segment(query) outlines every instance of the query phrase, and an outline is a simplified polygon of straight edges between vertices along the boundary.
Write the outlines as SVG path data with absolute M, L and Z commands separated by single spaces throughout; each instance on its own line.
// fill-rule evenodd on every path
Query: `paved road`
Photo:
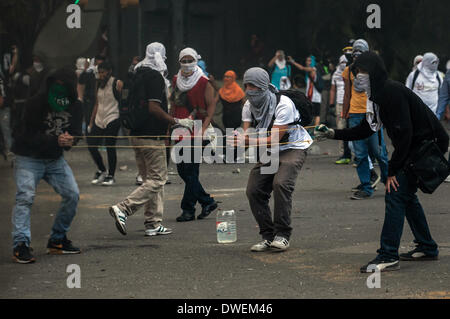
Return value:
M 84 251 L 79 256 L 46 256 L 46 245 L 52 222 L 60 199 L 45 182 L 40 183 L 32 211 L 32 245 L 38 262 L 28 265 L 20 265 L 12 262 L 10 219 L 15 190 L 12 171 L 4 161 L 0 165 L 0 213 L 3 221 L 0 226 L 0 298 L 270 298 L 450 298 L 450 184 L 443 185 L 433 196 L 420 194 L 434 238 L 440 245 L 440 261 L 424 263 L 401 263 L 401 271 L 381 274 L 381 289 L 368 289 L 366 283 L 368 275 L 359 273 L 359 267 L 373 258 L 377 248 L 384 215 L 383 186 L 380 186 L 373 199 L 362 201 L 349 201 L 351 187 L 357 184 L 356 170 L 350 166 L 337 166 L 333 164 L 337 154 L 337 142 L 327 141 L 316 147 L 309 156 L 297 182 L 292 216 L 293 232 L 290 250 L 284 253 L 250 253 L 250 246 L 259 241 L 258 230 L 248 205 L 244 190 L 251 164 L 219 165 L 202 165 L 201 179 L 206 189 L 222 202 L 221 208 L 237 210 L 238 241 L 234 244 L 221 245 L 216 242 L 215 219 L 213 215 L 205 220 L 186 223 L 176 223 L 183 186 L 181 179 L 175 175 L 170 176 L 171 184 L 166 186 L 165 219 L 164 225 L 174 229 L 173 235 L 144 238 L 143 213 L 139 212 L 128 220 L 128 236 L 119 234 L 107 209 L 133 190 L 136 170 L 131 150 L 119 150 L 119 166 L 127 165 L 127 170 L 117 172 L 117 185 L 109 188 L 89 185 L 95 168 L 86 151 L 79 149 L 67 153 L 66 157 L 74 171 L 82 195 L 78 212 L 68 237 Z M 79 264 L 81 272 L 81 289 L 68 289 L 66 283 L 68 275 L 66 268 L 71 264 Z M 412 247 L 412 234 L 406 224 L 401 249 L 405 251 Z M 240 174 L 231 173 L 236 168 L 240 168 Z

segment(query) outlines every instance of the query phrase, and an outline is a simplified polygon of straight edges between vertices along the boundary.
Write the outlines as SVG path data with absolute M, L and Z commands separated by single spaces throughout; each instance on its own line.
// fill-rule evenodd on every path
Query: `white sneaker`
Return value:
M 118 230 L 121 234 L 126 235 L 127 233 L 126 226 L 127 214 L 124 212 L 120 210 L 118 206 L 114 205 L 115 206 L 110 207 L 109 211 L 111 216 L 115 219 L 116 223 L 116 226 Z
M 271 242 L 267 240 L 265 240 L 261 242 L 252 246 L 251 249 L 252 252 L 262 252 L 270 250 L 271 244 Z
M 270 246 L 280 251 L 284 251 L 288 249 L 289 247 L 289 241 L 285 238 L 280 236 L 276 236 L 274 240 L 271 244 Z
M 152 229 L 146 229 L 145 232 L 145 236 L 150 236 L 163 235 L 167 235 L 172 233 L 172 229 L 164 227 L 165 226 L 160 225 L 159 227 Z
M 103 183 L 107 175 L 106 172 L 97 171 L 94 176 L 93 180 L 91 182 L 92 185 L 97 185 Z
M 450 174 L 444 182 L 446 183 L 450 183 Z
M 142 177 L 141 175 L 137 175 L 136 180 L 136 184 L 137 186 L 141 186 L 144 182 Z

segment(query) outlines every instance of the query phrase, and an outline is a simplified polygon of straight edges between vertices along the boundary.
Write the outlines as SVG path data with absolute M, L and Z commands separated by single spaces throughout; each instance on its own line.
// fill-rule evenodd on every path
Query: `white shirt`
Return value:
M 426 105 L 436 114 L 437 110 L 439 94 L 438 95 L 439 89 L 439 82 L 436 77 L 431 80 L 425 76 L 420 72 L 417 78 L 413 89 L 412 84 L 415 72 L 415 71 L 410 73 L 408 77 L 406 82 L 406 86 L 419 96 Z M 440 83 L 443 84 L 443 79 L 442 74 L 438 73 L 439 78 L 441 79 Z
M 344 99 L 345 87 L 344 81 L 342 76 L 342 72 L 340 73 L 335 72 L 333 75 L 332 80 L 332 85 L 335 85 L 336 89 L 336 103 L 339 104 L 343 104 Z
M 288 144 L 279 145 L 279 150 L 282 151 L 289 149 L 301 149 L 303 150 L 309 148 L 313 142 L 311 137 L 305 129 L 299 124 L 295 125 L 289 125 L 288 130 L 285 134 L 289 134 Z M 294 122 L 300 118 L 300 115 L 291 99 L 282 95 L 275 111 L 275 121 L 273 125 L 278 126 L 286 125 Z M 248 101 L 243 105 L 242 116 L 242 121 L 252 123 L 253 121 L 252 115 L 250 109 L 250 102 Z

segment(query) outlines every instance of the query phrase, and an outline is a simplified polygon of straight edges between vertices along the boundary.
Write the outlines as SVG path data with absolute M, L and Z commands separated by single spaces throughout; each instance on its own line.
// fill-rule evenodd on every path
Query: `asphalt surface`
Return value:
M 184 185 L 177 175 L 170 175 L 171 184 L 165 186 L 165 202 L 164 225 L 174 229 L 173 235 L 144 237 L 143 214 L 141 210 L 127 220 L 128 236 L 123 236 L 118 232 L 108 210 L 109 206 L 121 200 L 135 188 L 136 167 L 131 149 L 120 149 L 118 155 L 118 166 L 125 170 L 117 170 L 117 184 L 111 187 L 93 186 L 89 183 L 96 169 L 86 149 L 77 149 L 66 153 L 66 158 L 73 170 L 81 192 L 79 208 L 68 236 L 82 251 L 81 255 L 51 256 L 46 254 L 46 243 L 61 198 L 43 181 L 39 185 L 32 210 L 32 245 L 37 263 L 21 265 L 12 262 L 11 213 L 15 198 L 13 171 L 7 162 L 0 161 L 0 213 L 3 221 L 0 226 L 0 298 L 234 298 L 320 298 L 450 298 L 450 184 L 443 185 L 432 196 L 419 193 L 434 238 L 440 246 L 440 260 L 431 262 L 401 262 L 401 271 L 381 273 L 381 288 L 369 289 L 366 284 L 369 275 L 359 273 L 359 268 L 375 257 L 384 216 L 384 186 L 380 184 L 373 198 L 365 201 L 353 201 L 349 199 L 352 187 L 358 184 L 356 170 L 351 165 L 339 166 L 334 164 L 337 154 L 337 141 L 326 141 L 313 147 L 299 176 L 293 199 L 291 248 L 285 253 L 252 253 L 249 248 L 260 240 L 256 223 L 250 211 L 245 192 L 248 174 L 254 164 L 201 164 L 201 180 L 206 190 L 221 202 L 220 209 L 237 211 L 237 225 L 238 239 L 234 244 L 217 244 L 214 213 L 204 220 L 182 223 L 176 223 Z M 81 288 L 68 289 L 67 265 L 78 264 L 81 272 Z M 411 232 L 406 222 L 400 251 L 407 251 L 413 247 Z M 176 173 L 173 163 L 169 168 Z M 238 167 L 241 173 L 232 173 Z

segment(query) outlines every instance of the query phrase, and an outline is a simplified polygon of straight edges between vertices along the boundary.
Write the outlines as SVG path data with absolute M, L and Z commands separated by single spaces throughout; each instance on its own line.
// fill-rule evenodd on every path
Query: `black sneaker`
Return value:
M 177 222 L 186 222 L 195 220 L 195 213 L 182 212 L 182 214 L 178 217 L 176 219 Z
M 80 249 L 73 246 L 71 241 L 67 239 L 67 237 L 62 238 L 64 239 L 59 240 L 55 240 L 49 239 L 47 247 L 48 248 L 47 252 L 52 255 L 73 254 L 78 254 L 82 251 Z
M 397 260 L 387 260 L 381 259 L 377 258 L 365 265 L 360 268 L 361 273 L 370 273 L 375 272 L 376 269 L 382 272 L 399 270 L 400 268 L 399 261 Z
M 218 204 L 216 201 L 212 201 L 214 202 L 210 204 L 203 207 L 202 210 L 201 214 L 196 218 L 198 219 L 203 219 L 210 215 L 216 208 L 217 210 Z
M 401 254 L 400 255 L 400 260 L 405 261 L 429 261 L 438 260 L 438 255 L 434 256 L 428 255 L 421 250 L 420 248 L 416 247 L 415 249 L 407 253 Z
M 17 246 L 14 248 L 13 253 L 13 259 L 18 263 L 23 264 L 32 263 L 36 260 L 32 254 L 31 255 L 32 248 L 26 246 L 26 244 L 22 242 Z
M 360 191 L 364 190 L 363 189 L 363 188 L 362 184 L 360 184 L 357 186 L 352 188 L 352 192 L 355 192 L 353 193 Z M 376 185 L 375 187 L 373 187 L 371 188 L 375 191 L 378 189 Z
M 358 191 L 350 197 L 353 200 L 363 200 L 368 199 L 372 197 L 373 196 L 369 194 L 364 191 L 360 190 L 361 191 Z
M 101 184 L 103 186 L 111 186 L 115 184 L 115 181 L 114 176 L 108 175 Z

